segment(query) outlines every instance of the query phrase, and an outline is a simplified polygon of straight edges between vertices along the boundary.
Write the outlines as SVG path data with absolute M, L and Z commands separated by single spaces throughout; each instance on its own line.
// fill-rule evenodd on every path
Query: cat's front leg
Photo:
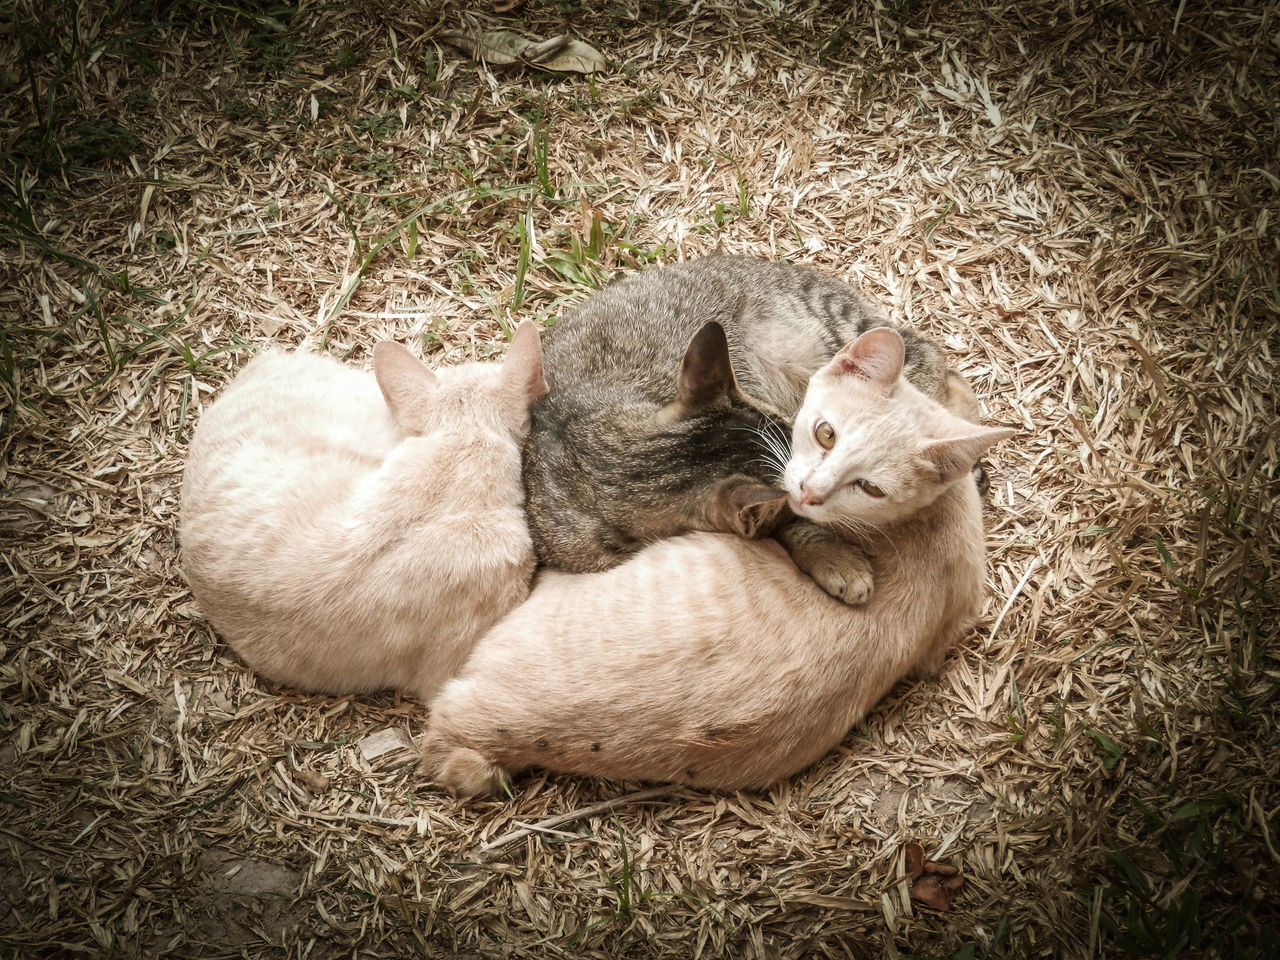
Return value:
M 870 598 L 874 588 L 872 565 L 864 550 L 858 545 L 846 539 L 831 529 L 803 519 L 795 519 L 778 528 L 773 535 L 785 548 L 798 568 L 807 574 L 830 595 L 850 605 L 865 604 Z

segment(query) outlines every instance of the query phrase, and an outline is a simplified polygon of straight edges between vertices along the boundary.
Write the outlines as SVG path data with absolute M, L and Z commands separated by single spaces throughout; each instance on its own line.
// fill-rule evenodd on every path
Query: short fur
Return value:
M 694 530 L 745 533 L 739 513 L 725 498 L 765 499 L 763 484 L 776 484 L 783 456 L 778 455 L 809 379 L 844 344 L 871 327 L 891 325 L 882 311 L 851 287 L 812 268 L 742 257 L 718 255 L 687 263 L 643 271 L 614 282 L 564 317 L 550 332 L 545 346 L 550 393 L 536 405 L 524 455 L 528 519 L 540 562 L 563 570 L 605 570 L 654 540 Z M 779 535 L 797 561 L 813 574 L 828 559 L 835 565 L 821 581 L 829 591 L 851 601 L 863 600 L 871 584 L 855 553 L 820 532 L 790 526 Z M 940 350 L 918 333 L 901 329 L 907 348 L 906 375 L 918 388 L 941 400 L 948 398 L 948 380 Z M 748 524 L 756 534 L 769 534 L 786 513 L 766 518 L 757 509 Z
M 654 544 L 613 570 L 587 574 L 542 572 L 530 598 L 482 639 L 460 673 L 433 702 L 423 757 L 434 780 L 460 795 L 491 791 L 509 774 L 530 766 L 612 778 L 673 781 L 708 787 L 756 788 L 793 773 L 825 754 L 901 677 L 934 669 L 978 613 L 984 570 L 980 501 L 969 469 L 983 449 L 1012 431 L 979 427 L 953 414 L 901 378 L 902 338 L 883 328 L 860 337 L 814 376 L 794 431 L 795 457 L 788 466 L 788 496 L 797 511 L 837 525 L 874 555 L 877 590 L 866 606 L 851 607 L 834 600 L 796 569 L 778 543 L 700 532 Z M 813 439 L 813 424 L 821 418 L 833 424 L 838 439 L 828 452 Z M 805 505 L 803 485 L 822 485 L 823 506 Z M 877 501 L 857 485 L 872 478 L 886 496 Z
M 376 346 L 373 374 L 349 368 L 324 355 L 272 351 L 252 360 L 203 416 L 191 443 L 184 478 L 181 524 L 183 566 L 197 601 L 217 631 L 251 667 L 275 681 L 315 692 L 358 693 L 393 687 L 426 699 L 461 665 L 477 638 L 527 595 L 534 564 L 522 503 L 520 444 L 527 433 L 529 405 L 545 391 L 537 329 L 525 323 L 516 333 L 504 363 L 465 363 L 433 372 L 393 342 Z

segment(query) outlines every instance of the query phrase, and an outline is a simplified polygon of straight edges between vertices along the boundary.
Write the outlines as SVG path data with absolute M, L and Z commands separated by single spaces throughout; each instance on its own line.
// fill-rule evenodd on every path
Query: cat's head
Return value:
M 526 320 L 517 327 L 503 361 L 465 363 L 432 371 L 400 344 L 389 341 L 379 342 L 374 349 L 374 374 L 395 423 L 408 436 L 424 435 L 439 429 L 469 424 L 521 439 L 528 431 L 531 404 L 548 391 L 543 372 L 543 358 L 538 330 L 532 322 Z
M 784 482 L 793 512 L 816 522 L 857 527 L 860 523 L 879 527 L 896 522 L 927 506 L 954 482 L 971 482 L 971 471 L 979 456 L 992 444 L 1013 434 L 1013 430 L 981 426 L 955 415 L 902 378 L 904 351 L 901 335 L 883 326 L 867 332 L 843 348 L 813 376 L 793 429 L 792 456 L 785 470 Z
M 770 430 L 778 439 L 774 446 L 784 446 L 790 424 L 740 392 L 732 368 L 725 330 L 718 322 L 709 321 L 691 338 L 664 405 L 637 401 L 625 381 L 615 393 L 606 381 L 582 409 L 554 402 L 539 407 L 540 443 L 526 447 L 525 476 L 541 479 L 532 485 L 544 498 L 544 508 L 559 503 L 565 489 L 573 488 L 576 500 L 591 503 L 592 541 L 606 541 L 609 553 L 625 552 L 649 542 L 693 530 L 733 531 L 745 536 L 765 535 L 785 511 L 785 494 L 774 485 L 780 464 L 770 461 L 762 437 Z M 575 544 L 588 537 L 574 536 Z
M 689 528 L 729 532 L 748 537 L 767 535 L 785 513 L 785 496 L 776 486 L 776 462 L 770 458 L 770 437 L 785 438 L 788 425 L 776 411 L 742 393 L 736 381 L 724 326 L 709 320 L 690 340 L 677 375 L 675 398 L 652 415 L 640 458 L 657 467 L 675 455 L 682 461 L 673 465 L 664 482 L 688 492 L 674 507 L 672 533 Z

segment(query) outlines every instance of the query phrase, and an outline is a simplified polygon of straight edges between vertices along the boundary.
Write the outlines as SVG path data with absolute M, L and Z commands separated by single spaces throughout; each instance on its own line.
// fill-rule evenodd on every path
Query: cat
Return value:
M 528 430 L 530 404 L 546 391 L 538 330 L 527 321 L 515 331 L 505 361 L 464 363 L 432 372 L 401 345 L 386 341 L 375 346 L 372 375 L 315 353 L 270 351 L 252 360 L 202 416 L 192 439 L 184 475 L 180 528 L 183 567 L 197 602 L 213 626 L 250 667 L 273 681 L 308 691 L 353 695 L 393 687 L 425 700 L 460 667 L 476 639 L 527 596 L 535 560 L 524 516 L 520 446 Z
M 896 326 L 857 290 L 811 267 L 719 254 L 697 260 L 636 273 L 608 285 L 562 318 L 550 331 L 544 344 L 549 393 L 534 406 L 532 429 L 524 447 L 526 507 L 539 563 L 574 572 L 608 569 L 652 541 L 694 530 L 734 532 L 748 537 L 774 534 L 797 562 L 829 592 L 851 603 L 866 601 L 872 586 L 869 566 L 860 553 L 822 527 L 788 521 L 789 513 L 764 506 L 775 500 L 779 455 L 811 374 L 858 334 L 876 326 Z M 905 375 L 923 392 L 946 403 L 967 389 L 956 375 L 948 375 L 940 349 L 914 330 L 898 328 L 906 346 Z
M 829 596 L 798 570 L 778 543 L 700 531 L 655 543 L 608 571 L 580 574 L 542 571 L 529 599 L 481 639 L 460 672 L 432 702 L 422 758 L 433 781 L 462 796 L 492 792 L 513 773 L 528 767 L 610 778 L 675 782 L 709 788 L 762 788 L 811 764 L 840 742 L 851 727 L 904 676 L 932 674 L 978 613 L 984 579 L 984 533 L 972 465 L 991 444 L 1012 434 L 1008 429 L 980 426 L 949 411 L 903 379 L 904 338 L 892 329 L 877 327 L 840 350 L 813 377 L 795 422 L 792 455 L 785 472 L 786 499 L 799 515 L 832 526 L 873 553 L 878 587 L 866 606 L 848 606 Z

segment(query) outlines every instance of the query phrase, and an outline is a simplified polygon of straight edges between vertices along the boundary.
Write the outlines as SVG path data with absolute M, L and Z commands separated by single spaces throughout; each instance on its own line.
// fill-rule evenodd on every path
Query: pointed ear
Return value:
M 971 429 L 962 435 L 931 441 L 923 446 L 921 454 L 936 467 L 943 482 L 948 482 L 971 471 L 978 458 L 993 444 L 1015 434 L 1013 429 L 1001 427 Z
M 980 407 L 977 398 L 969 384 L 955 371 L 948 371 L 946 378 L 946 399 L 944 405 L 948 411 L 973 423 L 979 423 L 981 416 Z
M 888 327 L 878 327 L 866 332 L 837 352 L 824 371 L 838 375 L 856 376 L 883 387 L 888 387 L 896 382 L 901 373 L 905 352 L 902 339 L 896 330 Z
M 414 409 L 426 401 L 437 385 L 437 377 L 404 346 L 392 341 L 378 342 L 374 349 L 374 372 L 379 387 L 395 421 L 404 429 L 409 429 Z
M 513 334 L 503 365 L 502 379 L 531 403 L 548 392 L 544 374 L 543 356 L 538 329 L 532 321 L 527 320 L 520 323 Z
M 781 521 L 789 517 L 787 509 L 788 499 L 784 491 L 764 484 L 741 485 L 732 492 L 730 499 L 737 507 L 733 525 L 737 533 L 747 539 L 754 539 L 769 536 Z
M 709 529 L 722 532 L 732 532 L 749 539 L 768 536 L 786 516 L 787 497 L 784 491 L 742 475 L 736 475 L 718 483 L 705 506 L 703 519 Z
M 730 359 L 727 338 L 723 327 L 717 321 L 708 321 L 691 339 L 683 359 L 677 383 L 677 396 L 670 414 L 679 417 L 695 414 L 738 391 Z

